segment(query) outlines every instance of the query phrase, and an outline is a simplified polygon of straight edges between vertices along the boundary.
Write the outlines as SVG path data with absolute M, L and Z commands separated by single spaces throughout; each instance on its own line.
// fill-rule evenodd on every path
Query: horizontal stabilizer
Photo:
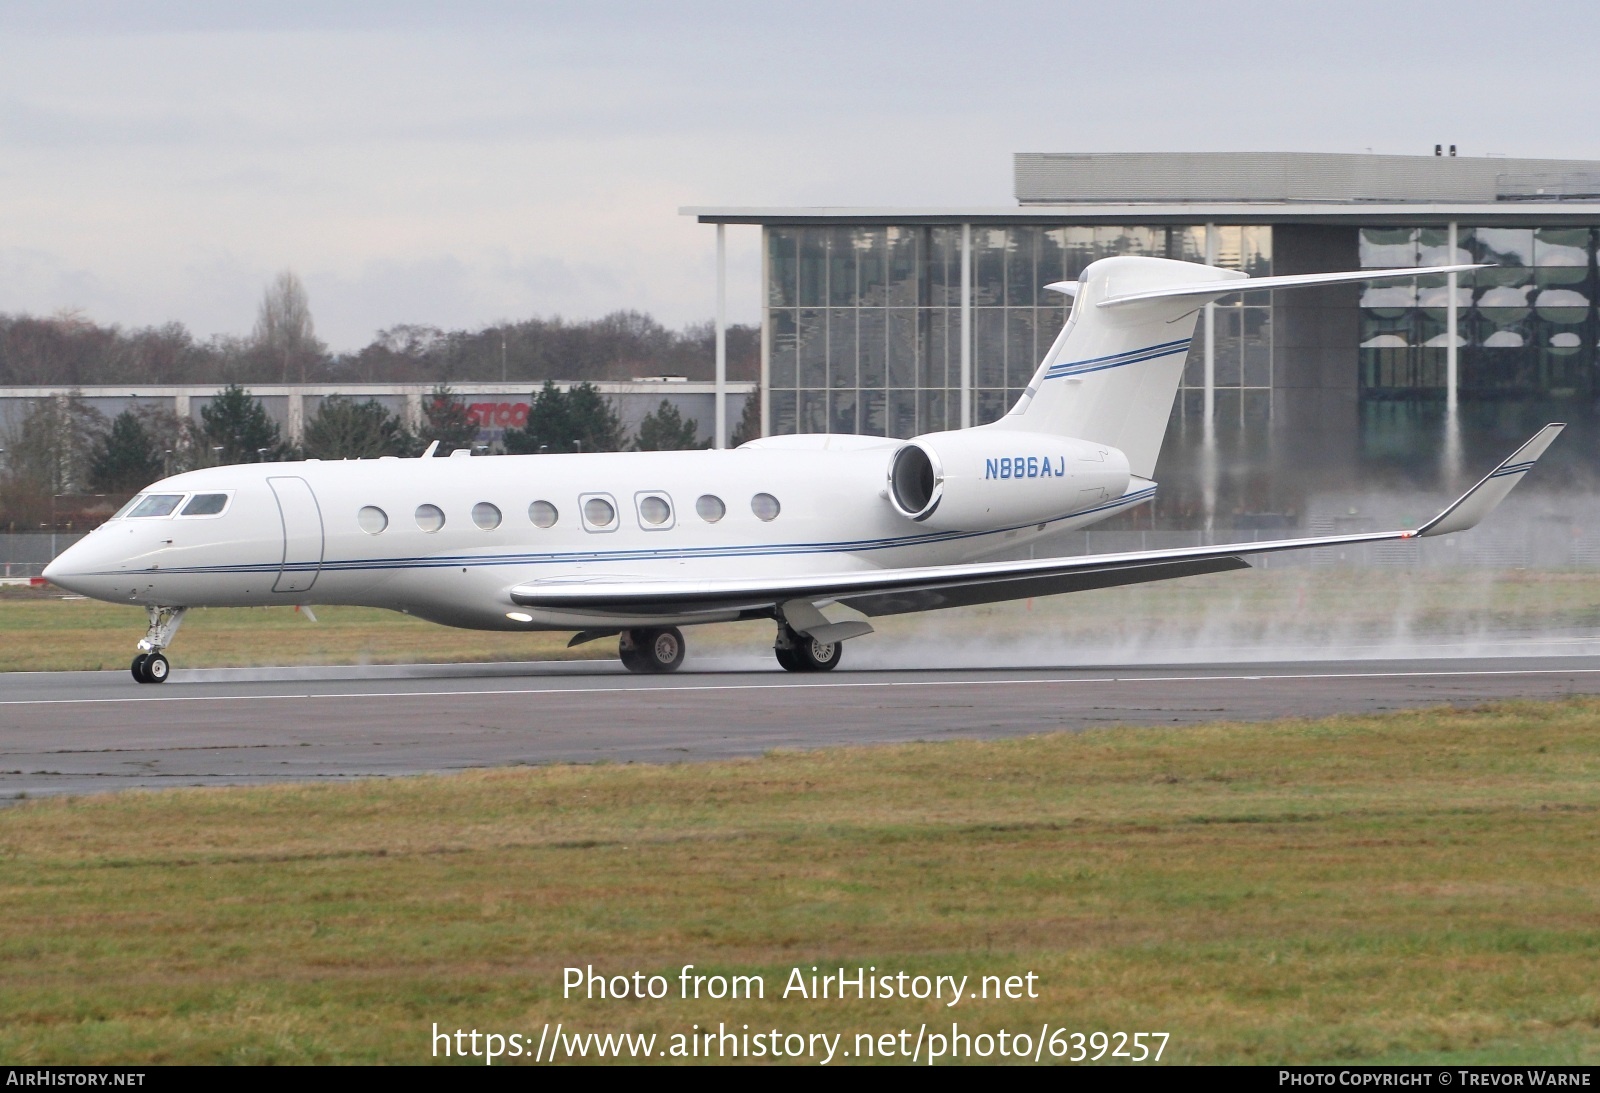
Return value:
M 1565 423 L 1551 423 L 1546 426 L 1450 506 L 1416 532 L 1417 537 L 1430 537 L 1468 530 L 1481 521 L 1507 496 L 1527 471 L 1531 469 L 1565 427 Z
M 1098 308 L 1114 308 L 1152 300 L 1185 297 L 1208 297 L 1214 299 L 1237 292 L 1321 286 L 1325 285 L 1409 278 L 1471 271 L 1483 267 L 1477 263 L 1459 265 L 1380 270 L 1363 270 L 1326 273 L 1245 278 L 1221 283 L 1214 280 L 1196 283 L 1181 284 L 1108 297 L 1097 303 Z

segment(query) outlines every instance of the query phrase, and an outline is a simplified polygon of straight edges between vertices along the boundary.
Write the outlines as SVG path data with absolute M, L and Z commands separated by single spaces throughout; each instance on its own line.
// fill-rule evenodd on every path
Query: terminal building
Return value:
M 1571 422 L 1544 485 L 1586 480 L 1593 469 L 1600 325 L 1596 316 L 1596 253 L 1600 238 L 1600 162 L 1459 157 L 1440 148 L 1435 156 L 1312 154 L 1017 154 L 1014 206 L 931 208 L 691 208 L 683 211 L 711 225 L 759 225 L 762 231 L 763 421 L 767 433 L 836 432 L 904 436 L 996 420 L 1016 400 L 1066 318 L 1069 299 L 1043 289 L 1107 255 L 1140 254 L 1221 265 L 1259 275 L 1415 266 L 1412 282 L 1239 294 L 1207 308 L 1193 343 L 1158 474 L 1163 489 L 1155 508 L 1129 517 L 1159 526 L 1304 527 L 1337 488 L 1438 489 L 1457 485 L 1550 419 Z M 1487 267 L 1465 275 L 1428 274 L 1428 267 L 1471 262 Z

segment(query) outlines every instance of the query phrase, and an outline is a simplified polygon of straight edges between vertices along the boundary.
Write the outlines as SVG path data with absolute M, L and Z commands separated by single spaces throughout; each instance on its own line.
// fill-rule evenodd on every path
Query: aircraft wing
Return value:
M 1467 530 L 1489 514 L 1564 429 L 1564 423 L 1546 426 L 1450 506 L 1418 529 L 1389 531 L 1112 554 L 924 567 L 745 578 L 663 579 L 648 577 L 590 577 L 533 581 L 513 586 L 510 598 L 519 605 L 538 608 L 667 617 L 735 611 L 763 614 L 776 609 L 837 602 L 873 616 L 994 602 L 1248 568 L 1245 555 L 1435 536 Z

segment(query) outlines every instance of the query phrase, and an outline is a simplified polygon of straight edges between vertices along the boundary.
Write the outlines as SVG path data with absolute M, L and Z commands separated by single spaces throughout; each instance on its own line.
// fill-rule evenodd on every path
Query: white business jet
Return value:
M 983 561 L 1054 533 L 1089 525 L 1148 501 L 1157 489 L 1152 477 L 1200 307 L 1231 293 L 1417 276 L 1414 269 L 1257 278 L 1219 268 L 1145 257 L 1114 257 L 1092 263 L 1077 282 L 1048 286 L 1076 298 L 1069 320 L 1010 413 L 990 425 L 899 440 L 850 434 L 766 437 L 730 451 L 424 458 L 236 465 L 192 471 L 158 481 L 45 569 L 48 581 L 90 597 L 145 606 L 151 622 L 131 668 L 136 681 L 162 683 L 171 670 L 165 653 L 189 607 L 341 604 L 383 607 L 456 627 L 509 631 L 574 630 L 573 643 L 617 635 L 622 663 L 633 672 L 671 672 L 685 656 L 680 626 L 759 618 L 776 621 L 776 661 L 789 671 L 824 671 L 839 665 L 843 642 L 873 632 L 862 618 L 829 618 L 822 609 L 840 604 L 868 617 L 992 602 L 1247 568 L 1242 555 L 1444 534 L 1471 528 L 1507 494 L 1564 427 L 1549 424 L 1439 516 L 1413 530 L 1021 561 Z

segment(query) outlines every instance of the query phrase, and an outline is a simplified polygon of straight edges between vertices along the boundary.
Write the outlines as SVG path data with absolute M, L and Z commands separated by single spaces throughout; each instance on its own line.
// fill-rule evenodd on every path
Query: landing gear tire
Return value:
M 842 660 L 842 643 L 823 643 L 789 629 L 774 646 L 775 657 L 781 667 L 790 672 L 811 672 L 832 671 Z M 787 638 L 787 647 L 783 638 Z
M 152 684 L 165 682 L 170 674 L 170 664 L 164 656 L 158 653 L 138 654 L 132 662 L 130 671 L 135 681 L 142 684 Z
M 666 673 L 674 671 L 681 665 L 685 654 L 685 643 L 681 631 L 674 627 L 625 631 L 619 644 L 619 655 L 623 664 L 629 671 L 639 673 Z
M 628 643 L 626 637 L 619 647 L 619 657 L 624 667 L 629 671 L 635 673 L 644 673 L 650 671 L 645 661 L 645 657 L 642 649 Z
M 837 642 L 827 644 L 806 637 L 796 649 L 807 671 L 820 672 L 833 670 L 841 662 L 843 645 Z

